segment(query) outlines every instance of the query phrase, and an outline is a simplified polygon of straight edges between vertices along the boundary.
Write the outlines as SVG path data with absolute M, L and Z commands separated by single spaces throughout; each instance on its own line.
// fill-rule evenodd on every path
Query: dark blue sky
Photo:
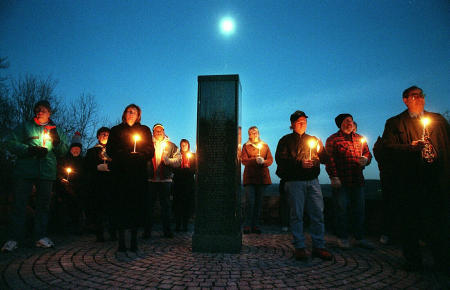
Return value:
M 278 139 L 289 132 L 289 115 L 299 108 L 309 115 L 308 132 L 324 140 L 336 130 L 333 117 L 343 112 L 352 113 L 359 126 L 357 131 L 367 137 L 371 149 L 377 136 L 382 133 L 386 119 L 404 110 L 400 92 L 414 84 L 423 88 L 426 94 L 426 109 L 442 113 L 450 108 L 448 90 L 450 66 L 449 34 L 450 22 L 450 1 L 363 1 L 300 1 L 159 1 L 32 1 L 3 0 L 0 6 L 0 56 L 8 57 L 11 65 L 7 72 L 12 78 L 29 73 L 58 80 L 57 94 L 70 100 L 84 93 L 94 94 L 102 107 L 102 114 L 112 121 L 119 119 L 125 106 L 130 103 L 137 103 L 143 110 L 143 123 L 150 126 L 158 122 L 165 124 L 167 135 L 176 143 L 183 137 L 195 144 L 196 122 L 197 76 L 215 74 L 240 74 L 242 89 L 242 123 L 245 140 L 247 128 L 253 125 L 259 126 L 262 139 L 268 143 L 274 155 Z M 235 20 L 236 29 L 234 34 L 226 36 L 220 32 L 219 23 L 225 15 Z M 366 169 L 366 178 L 379 178 L 375 162 Z M 277 181 L 274 164 L 271 168 L 273 180 Z M 322 169 L 321 182 L 329 182 Z

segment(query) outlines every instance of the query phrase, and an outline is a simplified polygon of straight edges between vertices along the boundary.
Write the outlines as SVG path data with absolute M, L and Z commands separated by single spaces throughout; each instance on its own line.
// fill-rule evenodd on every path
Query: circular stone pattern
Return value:
M 191 248 L 192 233 L 178 234 L 172 239 L 163 238 L 161 233 L 157 233 L 149 240 L 140 240 L 138 252 L 116 253 L 117 242 L 95 243 L 93 238 L 89 236 L 77 237 L 72 240 L 58 243 L 56 249 L 20 249 L 16 253 L 4 254 L 0 261 L 1 279 L 0 288 L 26 289 L 95 288 L 159 288 L 163 289 L 208 288 L 225 288 L 229 289 L 244 288 L 345 288 L 407 288 L 411 287 L 423 289 L 435 288 L 437 283 L 435 275 L 431 273 L 409 273 L 401 270 L 401 253 L 397 247 L 378 247 L 373 250 L 368 250 L 355 248 L 344 251 L 337 248 L 333 238 L 327 237 L 327 243 L 334 256 L 333 261 L 323 261 L 317 258 L 311 259 L 305 262 L 296 261 L 293 257 L 293 248 L 291 244 L 291 235 L 287 234 L 272 233 L 244 235 L 241 254 L 222 254 L 192 253 Z M 310 249 L 310 239 L 307 243 Z

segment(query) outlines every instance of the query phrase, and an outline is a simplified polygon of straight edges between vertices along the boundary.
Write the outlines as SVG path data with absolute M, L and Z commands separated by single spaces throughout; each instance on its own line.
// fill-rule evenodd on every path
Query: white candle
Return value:
M 426 118 L 422 118 L 421 121 L 423 125 L 423 132 L 422 136 L 423 134 L 422 138 L 424 141 L 425 137 L 426 127 L 430 122 L 430 119 L 425 117 Z
M 261 155 L 261 151 L 260 153 L 262 146 L 261 142 L 260 144 L 259 142 L 257 146 L 258 150 L 258 157 Z
M 364 144 L 366 141 L 366 140 L 363 136 L 360 141 L 361 143 L 361 156 L 363 156 L 363 148 Z
M 72 170 L 69 166 L 67 169 L 66 167 L 67 175 L 67 181 L 69 181 L 69 177 Z
M 317 143 L 316 140 L 312 139 L 308 141 L 308 144 L 310 148 L 309 153 L 309 160 L 313 159 L 312 158 L 312 148 L 316 147 Z
M 139 141 L 141 139 L 139 135 L 137 134 L 136 133 L 133 137 L 134 141 L 134 148 L 133 153 L 136 153 L 136 145 L 137 141 Z

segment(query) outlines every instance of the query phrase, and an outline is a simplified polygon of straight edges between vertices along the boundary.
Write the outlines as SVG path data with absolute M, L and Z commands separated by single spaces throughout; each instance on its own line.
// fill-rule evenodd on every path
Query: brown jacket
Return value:
M 270 175 L 268 168 L 273 162 L 273 158 L 269 148 L 267 144 L 261 141 L 262 147 L 260 150 L 256 146 L 249 142 L 245 143 L 242 149 L 241 160 L 245 167 L 244 171 L 243 180 L 243 185 L 252 184 L 271 184 L 271 180 Z M 260 165 L 256 163 L 256 158 L 258 155 L 264 158 L 264 163 Z

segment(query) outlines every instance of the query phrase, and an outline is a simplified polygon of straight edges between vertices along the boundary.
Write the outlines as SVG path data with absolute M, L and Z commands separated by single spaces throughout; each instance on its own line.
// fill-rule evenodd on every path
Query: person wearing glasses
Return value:
M 401 239 L 403 254 L 406 261 L 404 270 L 411 271 L 420 271 L 423 267 L 421 250 L 419 246 L 419 239 L 426 239 L 425 241 L 430 247 L 434 262 L 435 271 L 443 271 L 448 273 L 450 268 L 449 239 L 449 222 L 450 140 L 450 127 L 448 122 L 442 115 L 424 110 L 425 102 L 425 96 L 422 89 L 416 86 L 405 89 L 402 98 L 407 110 L 387 120 L 382 138 L 384 147 L 389 153 L 397 167 L 399 197 L 401 205 L 399 209 L 402 222 L 402 228 Z

